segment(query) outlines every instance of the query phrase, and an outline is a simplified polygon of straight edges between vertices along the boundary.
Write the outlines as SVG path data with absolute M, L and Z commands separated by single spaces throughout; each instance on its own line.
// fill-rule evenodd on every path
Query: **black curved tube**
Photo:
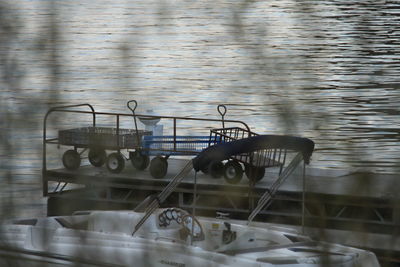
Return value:
M 207 167 L 211 161 L 220 161 L 229 159 L 231 156 L 245 153 L 249 153 L 265 149 L 287 149 L 301 152 L 305 163 L 309 165 L 310 158 L 314 150 L 315 145 L 313 141 L 307 138 L 290 136 L 268 135 L 259 135 L 230 142 L 217 144 L 218 145 L 211 146 L 201 152 L 192 160 L 194 169 L 197 171 L 201 170 Z

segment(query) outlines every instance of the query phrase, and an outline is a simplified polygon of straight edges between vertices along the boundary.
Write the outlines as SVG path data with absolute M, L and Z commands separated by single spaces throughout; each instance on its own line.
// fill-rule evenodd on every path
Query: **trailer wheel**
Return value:
M 139 151 L 134 151 L 136 152 L 130 152 L 129 154 L 130 156 L 130 160 L 133 166 L 138 170 L 143 170 L 147 168 L 150 162 L 149 156 L 141 154 Z
M 74 170 L 79 168 L 81 161 L 81 160 L 80 156 L 78 152 L 74 150 L 67 150 L 63 155 L 62 160 L 64 167 L 70 170 Z
M 252 166 L 248 164 L 246 164 L 245 167 L 245 172 L 248 179 L 253 182 L 256 183 L 262 179 L 264 177 L 265 173 L 265 169 L 264 167 L 260 167 Z
M 243 170 L 241 165 L 238 161 L 234 160 L 227 162 L 224 167 L 224 175 L 225 181 L 226 181 L 231 184 L 235 184 L 239 182 L 242 178 L 243 174 Z
M 208 168 L 208 172 L 212 177 L 216 179 L 221 177 L 223 175 L 224 171 L 224 164 L 220 161 L 213 161 L 209 164 Z
M 101 167 L 106 162 L 107 156 L 105 150 L 100 148 L 93 148 L 89 150 L 88 157 L 89 161 L 93 166 L 97 167 Z
M 168 166 L 168 164 L 167 159 L 164 158 L 160 156 L 159 156 L 152 158 L 150 165 L 150 173 L 154 178 L 159 179 L 164 178 L 167 172 Z
M 125 165 L 125 161 L 121 153 L 116 152 L 111 154 L 107 157 L 107 160 L 106 165 L 108 170 L 112 173 L 119 173 L 123 170 Z

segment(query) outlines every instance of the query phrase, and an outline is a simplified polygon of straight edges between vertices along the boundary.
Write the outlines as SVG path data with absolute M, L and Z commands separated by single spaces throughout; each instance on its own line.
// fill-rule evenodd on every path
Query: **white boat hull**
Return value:
M 135 236 L 131 235 L 134 225 L 142 217 L 141 213 L 115 211 L 99 212 L 94 212 L 89 215 L 70 216 L 39 219 L 34 225 L 27 223 L 22 225 L 21 221 L 2 225 L 0 231 L 3 249 L 0 254 L 0 266 L 16 266 L 7 264 L 21 261 L 30 264 L 24 266 L 41 266 L 46 263 L 50 266 L 69 266 L 78 263 L 82 266 L 233 266 L 243 267 L 248 266 L 292 266 L 305 267 L 328 266 L 348 266 L 371 267 L 380 266 L 374 254 L 367 251 L 331 244 L 314 242 L 306 237 L 294 233 L 288 230 L 266 229 L 230 223 L 215 219 L 201 219 L 197 221 L 201 224 L 198 235 L 182 236 L 182 220 L 170 221 L 167 227 L 162 225 L 163 220 L 159 220 L 166 210 L 152 216 Z M 192 227 L 192 231 L 196 229 L 195 222 Z M 71 228 L 66 227 L 69 223 Z

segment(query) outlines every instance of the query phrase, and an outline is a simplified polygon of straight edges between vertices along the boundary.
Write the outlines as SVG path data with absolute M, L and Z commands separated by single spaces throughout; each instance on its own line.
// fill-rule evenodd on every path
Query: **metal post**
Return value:
M 138 130 L 136 117 L 135 112 L 137 105 L 137 101 L 135 100 L 131 100 L 127 102 L 127 106 L 132 112 L 132 113 L 134 120 L 135 129 L 136 133 L 137 145 L 138 148 L 140 145 L 140 139 Z M 130 105 L 130 103 L 134 103 L 134 107 L 132 108 Z
M 196 212 L 196 208 L 197 190 L 197 172 L 195 172 L 194 179 L 194 188 L 193 197 L 193 201 L 192 206 L 193 204 L 192 211 L 192 230 L 191 228 L 192 233 L 191 240 L 190 239 L 191 244 L 190 245 L 194 244 L 193 243 L 194 224 L 194 220 Z
M 306 181 L 305 178 L 305 171 L 306 165 L 304 161 L 303 162 L 303 184 L 302 201 L 302 232 L 304 235 L 305 231 L 305 199 Z
M 218 111 L 222 118 L 222 128 L 225 128 L 225 122 L 224 117 L 227 111 L 227 109 L 225 105 L 224 105 L 221 104 L 217 106 L 217 111 Z
M 117 118 L 116 133 L 117 142 L 118 152 L 120 151 L 119 147 L 120 149 L 119 140 L 119 129 L 120 119 L 119 114 L 117 114 Z
M 249 205 L 248 214 L 252 214 L 251 213 L 254 209 L 254 200 L 255 202 L 253 191 L 254 193 L 254 190 L 255 182 L 254 182 L 251 180 L 249 180 L 249 188 L 248 192 L 249 200 Z
M 173 125 L 174 135 L 173 139 L 174 137 L 174 143 L 173 141 L 174 147 L 174 151 L 176 151 L 176 118 L 173 119 Z
M 46 128 L 46 123 L 47 117 L 49 113 L 47 113 L 44 120 L 43 129 L 43 136 L 42 159 L 42 191 L 43 197 L 44 197 L 48 195 L 48 189 L 47 170 L 47 164 L 46 160 L 47 156 L 46 147 L 46 138 L 47 140 L 46 132 L 47 126 Z

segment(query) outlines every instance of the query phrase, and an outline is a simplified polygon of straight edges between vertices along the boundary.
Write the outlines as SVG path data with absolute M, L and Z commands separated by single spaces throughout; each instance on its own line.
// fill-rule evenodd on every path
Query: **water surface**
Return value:
M 138 112 L 144 113 L 151 108 L 155 114 L 219 118 L 215 107 L 220 103 L 228 105 L 227 119 L 244 120 L 256 133 L 296 135 L 311 138 L 317 144 L 311 167 L 346 169 L 351 168 L 381 172 L 397 172 L 400 160 L 399 136 L 400 130 L 399 110 L 400 96 L 398 76 L 400 69 L 399 36 L 399 3 L 395 1 L 257 1 L 253 2 L 227 1 L 129 1 L 118 0 L 80 1 L 50 1 L 40 0 L 20 1 L 4 4 L 1 23 L 11 26 L 4 28 L 0 43 L 2 60 L 1 101 L 1 162 L 2 176 L 7 178 L 7 171 L 38 178 L 41 165 L 41 142 L 43 117 L 50 106 L 65 104 L 91 103 L 98 111 L 129 112 L 124 104 L 131 98 L 139 102 Z M 74 121 L 59 116 L 58 121 L 67 126 Z M 200 126 L 190 124 L 195 133 Z

